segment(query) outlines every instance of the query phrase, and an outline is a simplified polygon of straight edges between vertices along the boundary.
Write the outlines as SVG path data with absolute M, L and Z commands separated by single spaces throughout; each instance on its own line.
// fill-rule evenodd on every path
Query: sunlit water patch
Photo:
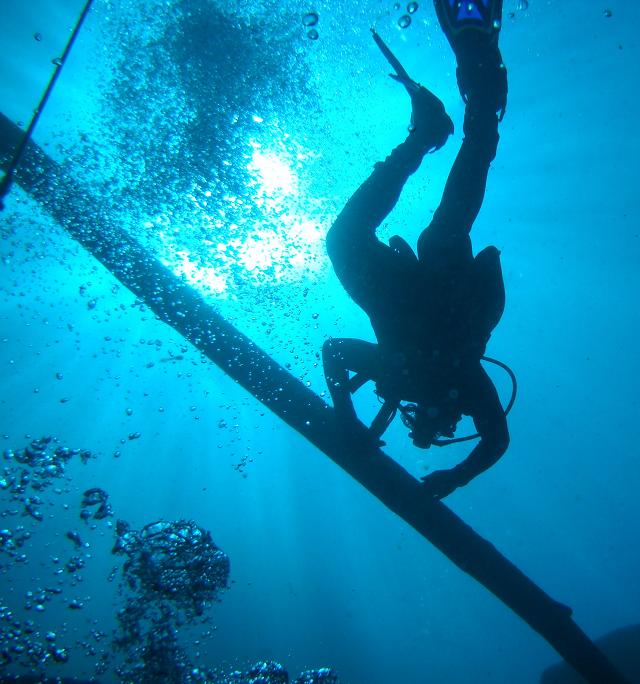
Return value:
M 314 155 L 288 141 L 266 144 L 250 139 L 243 157 L 247 174 L 246 192 L 244 196 L 225 194 L 221 205 L 214 184 L 198 183 L 186 195 L 188 202 L 181 213 L 169 212 L 151 217 L 144 222 L 144 227 L 159 240 L 158 250 L 162 259 L 173 271 L 204 292 L 221 296 L 233 295 L 239 280 L 254 286 L 276 285 L 297 282 L 327 268 L 324 256 L 324 235 L 327 227 L 311 212 L 316 204 L 309 199 L 306 186 L 309 182 L 299 175 L 300 166 Z
M 306 139 L 305 129 L 314 106 L 309 94 L 308 68 L 296 47 L 301 40 L 296 16 L 283 7 L 228 8 L 214 2 L 172 2 L 133 7 L 125 3 L 111 7 L 114 22 L 127 28 L 113 41 L 114 75 L 103 94 L 104 106 L 98 134 L 107 163 L 100 166 L 113 169 L 102 180 L 103 193 L 131 232 L 176 273 L 201 290 L 221 298 L 245 296 L 244 288 L 292 283 L 327 268 L 323 242 L 328 217 L 310 186 L 316 153 Z

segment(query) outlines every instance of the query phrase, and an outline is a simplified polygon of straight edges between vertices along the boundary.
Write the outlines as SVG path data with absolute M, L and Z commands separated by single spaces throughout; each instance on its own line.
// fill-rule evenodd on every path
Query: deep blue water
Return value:
M 307 668 L 333 667 L 344 684 L 535 683 L 558 656 L 537 634 L 293 431 L 284 425 L 146 309 L 16 186 L 2 215 L 0 432 L 4 448 L 20 450 L 34 438 L 52 434 L 61 445 L 90 450 L 95 457 L 83 465 L 77 457 L 41 496 L 42 521 L 23 515 L 24 505 L 0 490 L 1 528 L 30 530 L 22 563 L 0 550 L 1 600 L 19 620 L 30 619 L 41 636 L 51 629 L 70 654 L 68 663 L 48 665 L 47 674 L 89 677 L 101 650 L 107 648 L 122 599 L 107 575 L 123 561 L 111 554 L 114 519 L 126 519 L 136 530 L 156 520 L 195 520 L 231 559 L 230 587 L 207 612 L 210 622 L 183 632 L 190 656 L 203 667 L 245 667 L 261 659 L 275 659 L 294 675 Z M 90 192 L 99 211 L 109 215 L 208 297 L 224 315 L 319 394 L 327 391 L 317 353 L 328 336 L 373 337 L 366 318 L 343 292 L 324 253 L 324 236 L 340 208 L 375 163 L 404 138 L 409 117 L 409 99 L 392 79 L 367 30 L 374 24 L 412 74 L 440 95 L 456 124 L 457 134 L 410 179 L 400 202 L 380 233 L 415 239 L 437 204 L 460 139 L 463 107 L 456 90 L 453 60 L 429 2 L 423 2 L 405 30 L 396 25 L 404 10 L 389 2 L 205 2 L 97 0 L 34 136 Z M 510 98 L 485 202 L 472 234 L 476 251 L 491 243 L 501 248 L 508 307 L 487 352 L 510 363 L 518 375 L 520 397 L 510 417 L 511 447 L 497 465 L 445 502 L 556 599 L 572 607 L 577 622 L 592 638 L 639 621 L 640 595 L 638 424 L 640 242 L 637 179 L 639 101 L 637 89 L 639 7 L 636 3 L 506 1 L 501 46 L 510 77 Z M 0 109 L 15 122 L 27 122 L 81 7 L 77 0 L 36 1 L 6 10 L 1 23 Z M 401 425 L 389 430 L 388 452 L 416 476 L 464 459 L 466 449 L 415 451 Z M 116 517 L 84 523 L 78 518 L 82 493 L 92 486 L 106 490 Z M 65 533 L 80 531 L 85 566 L 74 575 L 63 568 L 76 549 Z M 28 594 L 59 583 L 63 589 L 36 611 Z M 318 40 L 308 39 L 302 16 L 316 11 Z M 376 406 L 373 395 L 360 397 L 358 408 L 369 415 Z M 503 397 L 510 390 L 504 377 L 491 371 Z M 116 681 L 111 670 L 100 681 Z

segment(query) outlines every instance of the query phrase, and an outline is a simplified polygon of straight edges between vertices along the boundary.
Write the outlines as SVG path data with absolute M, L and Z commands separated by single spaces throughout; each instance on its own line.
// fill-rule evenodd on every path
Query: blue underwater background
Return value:
M 0 218 L 0 433 L 5 451 L 0 501 L 0 628 L 6 656 L 0 678 L 16 673 L 133 682 L 116 671 L 127 650 L 114 647 L 113 634 L 128 591 L 122 580 L 123 555 L 112 555 L 117 519 L 138 531 L 155 521 L 194 521 L 230 559 L 228 588 L 177 631 L 184 657 L 202 669 L 247 672 L 257 661 L 276 660 L 294 677 L 307 669 L 332 668 L 343 684 L 506 683 L 535 684 L 559 657 L 546 642 L 496 599 L 151 313 L 16 185 Z M 334 1 L 96 0 L 33 137 L 93 199 L 96 225 L 106 214 L 213 303 L 223 315 L 319 395 L 327 395 L 318 350 L 330 335 L 374 339 L 367 319 L 340 287 L 324 251 L 324 236 L 345 201 L 369 172 L 406 134 L 411 105 L 369 36 L 374 25 L 413 76 L 439 94 L 456 124 L 456 135 L 413 176 L 380 235 L 402 234 L 412 245 L 436 206 L 461 138 L 463 106 L 457 91 L 453 57 L 427 0 L 411 13 L 391 0 Z M 622 1 L 505 0 L 501 46 L 510 77 L 509 103 L 484 205 L 472 233 L 475 252 L 490 243 L 501 249 L 508 306 L 487 350 L 518 373 L 519 398 L 510 416 L 511 448 L 498 464 L 445 502 L 554 598 L 572 607 L 576 622 L 593 638 L 640 621 L 639 459 L 640 207 L 638 203 L 640 4 Z M 25 127 L 82 7 L 79 0 L 34 0 L 4 7 L 0 30 L 0 111 Z M 49 485 L 36 493 L 10 482 L 30 441 L 46 436 L 73 450 L 65 464 L 42 475 Z M 387 434 L 387 452 L 417 477 L 464 459 L 467 446 L 416 451 L 397 420 Z M 103 489 L 114 516 L 80 519 L 84 491 Z M 372 391 L 358 393 L 358 411 L 372 417 L 377 403 Z M 490 368 L 501 395 L 508 398 L 509 379 Z M 94 667 L 106 654 L 113 658 L 98 676 Z

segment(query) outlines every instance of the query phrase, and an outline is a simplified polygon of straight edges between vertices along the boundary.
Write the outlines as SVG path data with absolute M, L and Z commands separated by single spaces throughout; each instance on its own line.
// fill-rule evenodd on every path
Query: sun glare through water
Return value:
M 222 298 L 232 294 L 232 278 L 240 278 L 256 287 L 296 282 L 313 275 L 323 267 L 325 227 L 315 217 L 317 208 L 309 198 L 314 195 L 305 191 L 308 182 L 302 173 L 312 154 L 293 143 L 286 134 L 278 143 L 265 144 L 250 138 L 244 157 L 247 193 L 243 198 L 227 193 L 221 206 L 217 206 L 210 189 L 195 185 L 190 195 L 188 225 L 212 236 L 200 241 L 198 258 L 180 238 L 181 230 L 175 231 L 176 216 L 169 221 L 173 229 L 168 231 L 161 216 L 147 222 L 147 227 L 156 226 L 163 247 L 165 263 L 195 287 Z

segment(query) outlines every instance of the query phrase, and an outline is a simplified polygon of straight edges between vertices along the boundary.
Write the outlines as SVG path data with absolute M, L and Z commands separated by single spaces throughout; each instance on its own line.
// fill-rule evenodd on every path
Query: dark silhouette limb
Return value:
M 482 584 L 551 644 L 564 659 L 592 684 L 626 684 L 625 679 L 571 618 L 571 609 L 554 600 L 442 503 L 424 496 L 420 483 L 378 448 L 350 449 L 341 436 L 334 410 L 226 320 L 201 296 L 157 260 L 99 209 L 99 203 L 65 173 L 63 168 L 32 143 L 28 146 L 23 163 L 16 173 L 16 182 L 124 285 L 143 301 L 163 321 L 184 337 L 257 399 L 324 453 L 383 503 L 447 556 L 456 566 Z M 19 140 L 19 129 L 0 114 L 0 158 L 6 159 Z

